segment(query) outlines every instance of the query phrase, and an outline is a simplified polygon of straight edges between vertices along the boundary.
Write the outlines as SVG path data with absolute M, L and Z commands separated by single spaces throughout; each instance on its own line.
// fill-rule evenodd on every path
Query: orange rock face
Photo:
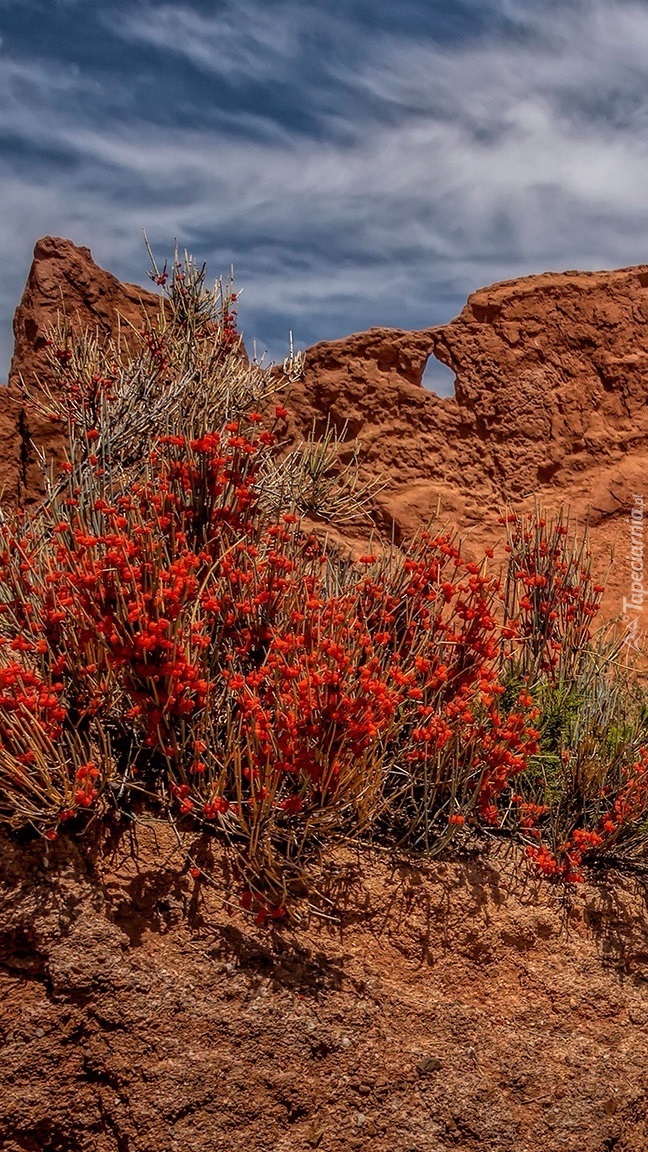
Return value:
M 16 311 L 13 323 L 15 342 L 7 392 L 0 395 L 0 434 L 7 429 L 8 437 L 2 435 L 2 453 L 0 457 L 0 475 L 6 498 L 34 499 L 40 493 L 40 474 L 36 466 L 33 445 L 55 455 L 59 447 L 59 435 L 50 423 L 26 409 L 22 400 L 23 383 L 31 394 L 37 391 L 38 380 L 53 383 L 46 356 L 46 331 L 63 314 L 79 329 L 91 328 L 106 336 L 116 333 L 118 324 L 141 327 L 144 314 L 153 316 L 159 309 L 159 297 L 137 286 L 123 283 L 94 263 L 89 249 L 60 238 L 44 237 L 35 245 L 33 262 L 21 302 Z
M 460 315 L 448 325 L 416 331 L 377 328 L 339 340 L 319 343 L 307 351 L 304 378 L 289 392 L 293 435 L 324 427 L 327 417 L 362 443 L 365 475 L 382 475 L 387 485 L 373 501 L 373 518 L 381 530 L 401 541 L 438 510 L 441 520 L 457 524 L 469 550 L 481 548 L 501 533 L 496 520 L 505 502 L 529 507 L 536 498 L 550 509 L 568 502 L 578 523 L 589 519 L 599 573 L 607 572 L 612 546 L 617 542 L 605 606 L 611 616 L 620 611 L 631 585 L 629 514 L 644 492 L 648 453 L 648 265 L 610 272 L 546 274 L 502 283 L 473 293 Z M 123 284 L 93 263 L 89 250 L 49 236 L 37 243 L 27 286 L 14 321 L 16 343 L 8 387 L 0 407 L 0 470 L 6 498 L 34 498 L 39 489 L 30 440 L 49 450 L 57 450 L 52 426 L 27 414 L 20 401 L 20 377 L 31 387 L 38 376 L 46 379 L 45 330 L 63 308 L 73 322 L 113 333 L 120 317 L 141 327 L 143 312 L 157 312 L 160 298 L 136 286 Z M 456 375 L 456 397 L 442 399 L 422 388 L 422 377 L 430 354 L 445 362 Z M 355 529 L 346 539 L 364 548 L 367 539 Z
M 610 569 L 605 607 L 610 616 L 620 611 L 631 584 L 629 513 L 647 496 L 648 425 L 648 266 L 611 272 L 548 274 L 503 283 L 474 293 L 459 316 L 446 326 L 411 332 L 377 328 L 342 340 L 317 344 L 307 352 L 305 378 L 295 398 L 303 429 L 328 412 L 339 426 L 349 420 L 349 434 L 361 438 L 368 472 L 384 474 L 388 485 L 375 501 L 376 522 L 401 540 L 437 511 L 466 535 L 467 547 L 478 549 L 498 536 L 497 518 L 504 504 L 530 508 L 536 499 L 550 509 L 569 503 L 577 523 L 589 522 L 599 575 L 607 574 L 614 545 L 617 553 Z M 426 362 L 432 353 L 456 373 L 455 398 L 441 399 L 420 386 Z
M 191 879 L 190 860 L 214 847 L 185 832 L 179 840 L 164 822 L 139 823 L 99 836 L 62 839 L 46 855 L 42 842 L 28 845 L 0 838 L 0 1147 L 9 1152 L 408 1152 L 647 1152 L 648 1128 L 645 1067 L 648 1061 L 648 916 L 644 895 L 627 876 L 596 877 L 567 898 L 526 870 L 518 852 L 496 843 L 476 859 L 392 865 L 381 853 L 336 853 L 336 868 L 352 867 L 352 882 L 340 886 L 340 870 L 331 879 L 340 921 L 317 917 L 295 930 L 257 928 L 232 899 L 224 859 L 215 853 L 212 885 Z

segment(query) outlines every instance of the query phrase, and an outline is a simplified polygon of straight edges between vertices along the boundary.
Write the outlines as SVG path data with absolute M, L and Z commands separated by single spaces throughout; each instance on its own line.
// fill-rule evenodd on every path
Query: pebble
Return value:
M 439 1071 L 443 1067 L 443 1063 L 437 1056 L 429 1056 L 424 1058 L 417 1063 L 417 1070 L 422 1074 Z

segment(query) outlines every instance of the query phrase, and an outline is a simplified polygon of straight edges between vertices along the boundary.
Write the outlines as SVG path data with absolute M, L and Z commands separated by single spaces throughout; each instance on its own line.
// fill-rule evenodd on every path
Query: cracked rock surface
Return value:
M 389 865 L 383 854 L 337 852 L 325 872 L 340 913 L 334 920 L 311 915 L 301 926 L 261 929 L 227 898 L 226 863 L 209 844 L 152 823 L 127 833 L 49 847 L 3 838 L 0 849 L 0 1147 L 6 1152 L 290 1152 L 372 1149 L 378 1152 L 577 1152 L 643 1152 L 648 1145 L 648 905 L 639 881 L 614 874 L 586 884 L 571 896 L 528 873 L 517 850 L 497 844 L 471 860 Z M 216 883 L 192 879 L 188 870 L 196 857 Z

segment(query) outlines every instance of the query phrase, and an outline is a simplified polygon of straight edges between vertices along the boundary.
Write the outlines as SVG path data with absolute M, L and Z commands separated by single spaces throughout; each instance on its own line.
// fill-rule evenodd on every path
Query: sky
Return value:
M 207 266 L 212 280 L 234 266 L 240 322 L 248 349 L 275 362 L 287 354 L 290 330 L 297 348 L 378 325 L 416 329 L 446 322 L 460 311 L 469 292 L 499 280 L 550 270 L 614 268 L 648 261 L 648 0 L 183 0 L 0 0 L 0 240 L 5 259 L 0 285 L 0 380 L 5 380 L 12 348 L 11 318 L 25 283 L 35 240 L 48 233 L 91 247 L 95 261 L 124 280 L 148 285 L 144 230 L 160 263 L 172 255 L 175 241 Z M 426 383 L 442 393 L 450 385 L 432 366 Z

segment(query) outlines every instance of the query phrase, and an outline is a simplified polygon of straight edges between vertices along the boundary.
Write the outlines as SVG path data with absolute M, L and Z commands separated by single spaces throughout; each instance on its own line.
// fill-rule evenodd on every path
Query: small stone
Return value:
M 417 1068 L 420 1074 L 424 1075 L 433 1072 L 439 1071 L 443 1066 L 443 1062 L 437 1056 L 429 1056 L 424 1058 L 417 1063 Z
M 355 1122 L 357 1127 L 363 1126 L 366 1122 L 366 1114 L 359 1112 L 356 1114 L 356 1118 Z
M 341 1046 L 346 1049 L 347 1049 L 351 1046 L 351 1042 L 350 1038 L 346 1036 L 342 1038 L 341 1042 Z

